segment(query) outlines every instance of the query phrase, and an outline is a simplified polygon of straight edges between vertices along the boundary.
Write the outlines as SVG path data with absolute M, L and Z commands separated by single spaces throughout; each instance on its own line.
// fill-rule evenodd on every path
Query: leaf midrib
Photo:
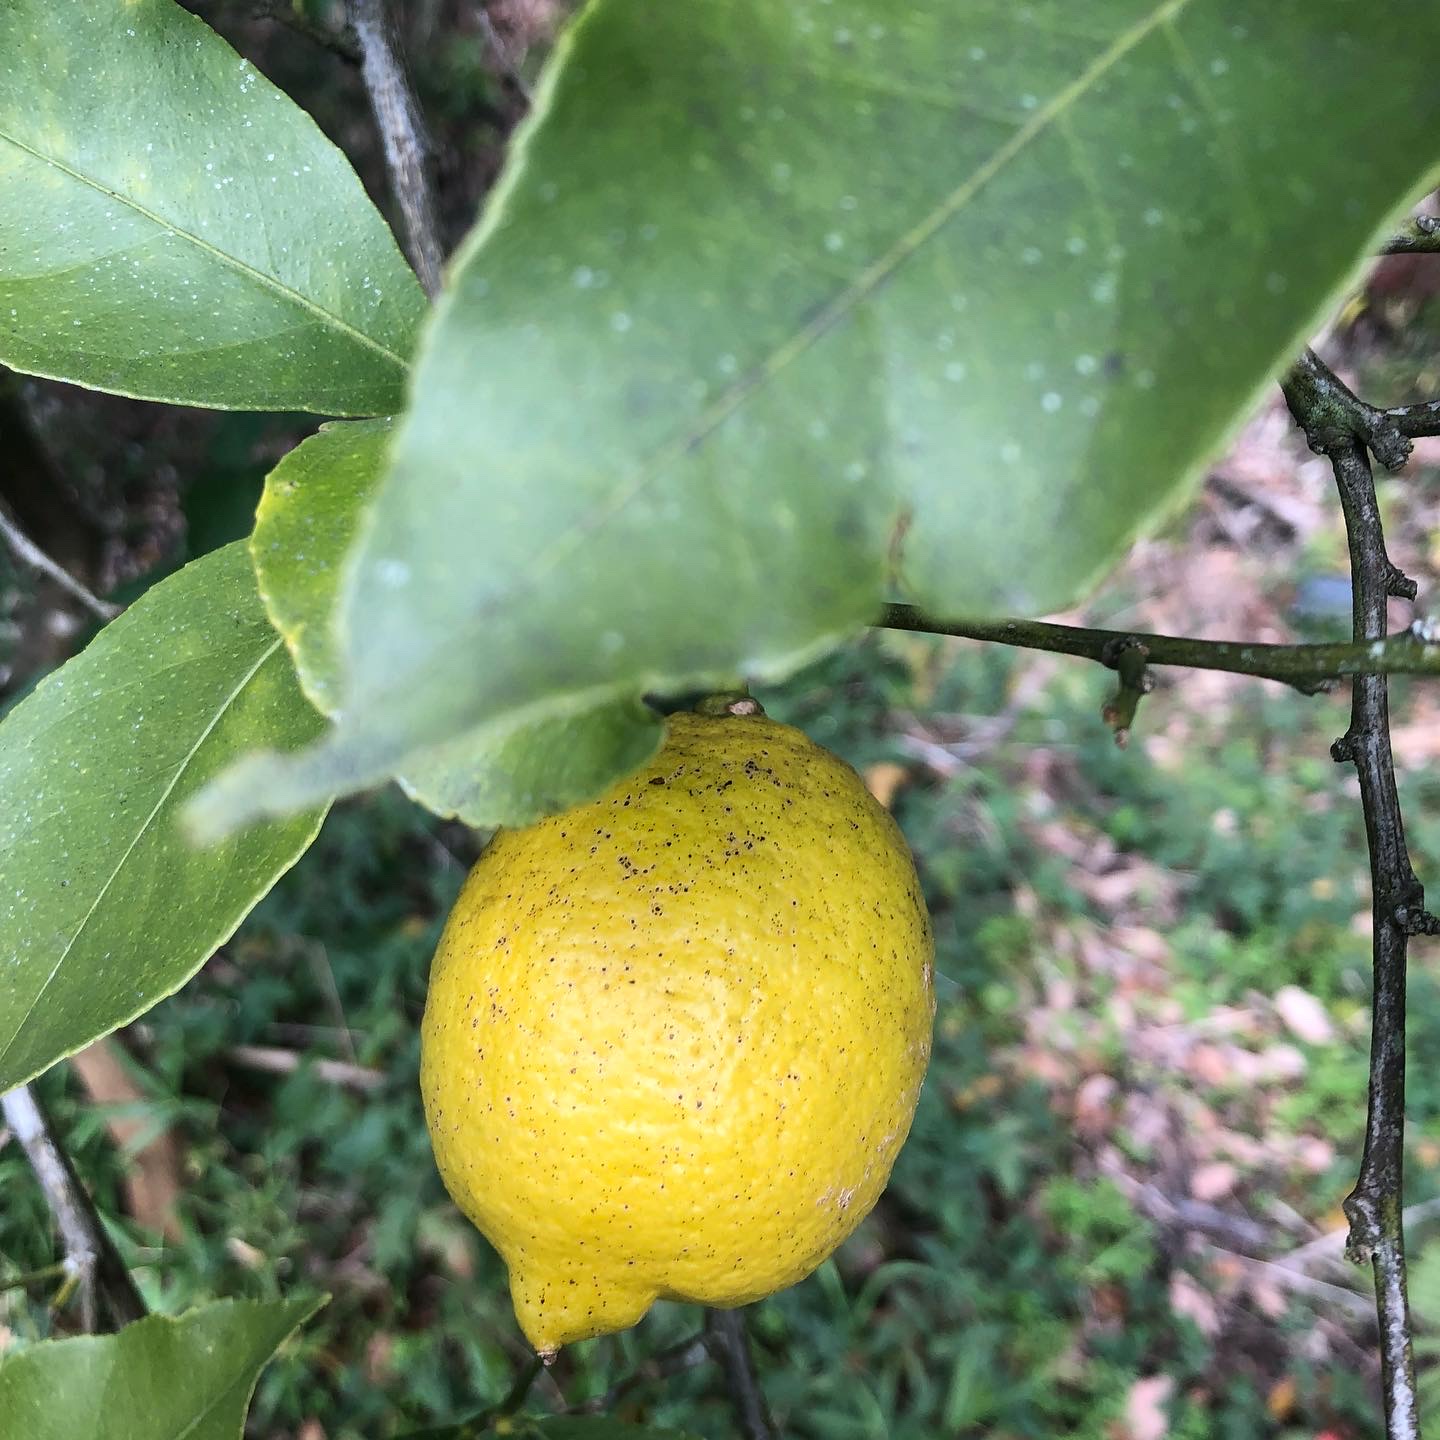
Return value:
M 8 1060 L 29 1019 L 57 976 L 116 879 L 187 771 L 201 748 L 260 669 L 283 643 L 278 635 L 264 650 L 226 697 L 177 766 L 167 785 L 117 861 L 88 909 L 63 947 L 53 967 L 32 998 L 0 1052 L 0 1065 Z
M 319 320 L 391 362 L 404 372 L 408 365 L 404 357 L 292 287 L 159 214 L 137 201 L 58 159 L 35 148 L 1 127 L 0 138 L 44 165 L 51 166 L 63 174 L 126 207 L 158 227 L 181 238 L 219 262 L 304 310 Z
M 1115 38 L 1071 83 L 1060 90 L 961 183 L 793 335 L 707 407 L 692 427 L 659 447 L 631 478 L 555 537 L 535 561 L 525 582 L 478 609 L 466 630 L 489 623 L 493 610 L 512 599 L 517 590 L 532 588 L 582 540 L 633 501 L 687 453 L 702 444 L 758 390 L 807 351 L 887 281 L 1023 151 L 1071 109 L 1116 64 L 1160 27 L 1173 22 L 1192 0 L 1165 0 Z

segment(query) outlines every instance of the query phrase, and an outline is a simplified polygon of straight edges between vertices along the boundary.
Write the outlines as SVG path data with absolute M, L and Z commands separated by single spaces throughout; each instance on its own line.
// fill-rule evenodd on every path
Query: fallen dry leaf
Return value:
M 1318 998 L 1296 985 L 1286 985 L 1275 994 L 1273 1003 L 1278 1017 L 1293 1036 L 1307 1044 L 1320 1045 L 1331 1043 L 1334 1038 L 1334 1028 L 1327 1012 Z
M 1220 1308 L 1214 1295 L 1203 1288 L 1194 1276 L 1183 1270 L 1177 1270 L 1172 1274 L 1169 1292 L 1169 1302 L 1174 1313 L 1189 1320 L 1208 1338 L 1218 1333 L 1221 1326 Z
M 1192 1196 L 1201 1201 L 1214 1202 L 1232 1193 L 1239 1179 L 1238 1167 L 1226 1162 L 1216 1161 L 1197 1166 L 1191 1177 L 1190 1188 Z
M 113 1116 L 107 1118 L 106 1127 L 125 1158 L 123 1186 L 127 1211 L 138 1224 L 174 1242 L 182 1237 L 176 1209 L 182 1192 L 182 1163 L 179 1145 L 172 1131 L 165 1130 L 131 1155 L 128 1149 L 147 1127 L 143 1119 Z M 101 1039 L 72 1057 L 71 1063 L 91 1101 L 98 1105 L 128 1105 L 146 1099 L 128 1072 L 119 1043 L 112 1037 Z
M 1295 1381 L 1287 1376 L 1275 1383 L 1270 1390 L 1266 1400 L 1267 1411 L 1276 1420 L 1283 1421 L 1289 1418 L 1295 1408 L 1297 1397 L 1297 1387 Z
M 883 761 L 871 765 L 865 769 L 863 778 L 867 789 L 879 804 L 887 810 L 892 808 L 894 799 L 909 777 L 910 773 L 906 766 L 890 761 Z
M 1173 1394 L 1175 1382 L 1171 1376 L 1157 1375 L 1139 1379 L 1133 1383 L 1126 1399 L 1123 1435 L 1126 1440 L 1161 1440 L 1169 1433 L 1170 1425 L 1167 1406 Z

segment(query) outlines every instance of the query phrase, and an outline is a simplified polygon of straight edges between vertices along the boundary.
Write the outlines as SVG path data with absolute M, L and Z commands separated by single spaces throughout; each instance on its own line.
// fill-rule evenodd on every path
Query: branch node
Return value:
M 1343 735 L 1336 738 L 1330 746 L 1330 754 L 1333 761 L 1338 764 L 1352 763 L 1356 757 L 1354 738 L 1352 732 L 1348 731 Z
M 1393 912 L 1396 925 L 1408 936 L 1429 936 L 1440 935 L 1440 917 L 1424 908 L 1423 903 L 1418 903 L 1414 906 L 1401 904 Z
M 1306 350 L 1297 364 L 1281 382 L 1286 401 L 1312 452 L 1332 458 L 1358 439 L 1388 471 L 1399 471 L 1406 463 L 1414 446 L 1394 416 L 1360 399 L 1312 351 Z
M 1101 663 L 1116 671 L 1120 681 L 1115 694 L 1102 708 L 1102 718 L 1113 729 L 1116 744 L 1122 747 L 1126 745 L 1141 699 L 1154 689 L 1155 678 L 1148 668 L 1149 649 L 1141 640 L 1125 635 L 1108 642 L 1101 651 Z
M 1379 1207 L 1373 1198 L 1357 1191 L 1343 1201 L 1342 1209 L 1350 1225 L 1345 1250 L 1345 1260 L 1354 1265 L 1363 1266 L 1371 1263 L 1375 1249 L 1384 1238 Z
M 1418 595 L 1418 583 L 1407 575 L 1391 562 L 1387 560 L 1386 589 L 1388 595 L 1414 601 Z

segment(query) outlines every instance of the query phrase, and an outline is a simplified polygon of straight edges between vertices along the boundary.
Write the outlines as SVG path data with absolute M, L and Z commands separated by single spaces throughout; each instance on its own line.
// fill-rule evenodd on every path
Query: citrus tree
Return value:
M 562 36 L 498 185 L 441 278 L 415 107 L 374 3 L 349 7 L 414 268 L 341 156 L 304 112 L 175 0 L 0 0 L 0 363 L 144 401 L 331 416 L 271 473 L 250 539 L 212 552 L 151 589 L 9 714 L 0 727 L 0 1081 L 7 1117 L 55 1199 L 71 1258 L 116 1334 L 40 1344 L 0 1367 L 0 1435 L 39 1436 L 110 1435 L 238 1435 L 255 1373 L 314 1304 L 219 1302 L 179 1317 L 147 1316 L 84 1209 L 26 1082 L 184 985 L 312 840 L 334 798 L 396 778 L 417 803 L 480 828 L 524 826 L 588 801 L 656 755 L 670 698 L 778 678 L 875 624 L 959 634 L 1090 657 L 1119 673 L 1109 718 L 1123 735 L 1156 664 L 1214 666 L 1315 688 L 1354 676 L 1353 723 L 1334 751 L 1359 771 L 1375 884 L 1376 1037 L 1362 1175 L 1350 1205 L 1353 1249 L 1376 1266 L 1389 1434 L 1416 1435 L 1399 1213 L 1406 939 L 1437 929 L 1407 858 L 1389 758 L 1385 674 L 1440 671 L 1440 648 L 1424 628 L 1386 637 L 1386 595 L 1416 593 L 1386 558 L 1370 465 L 1403 466 L 1412 436 L 1440 433 L 1436 405 L 1378 409 L 1357 399 L 1302 345 L 1377 248 L 1440 250 L 1429 221 L 1395 221 L 1436 181 L 1440 23 L 1419 1 L 1360 10 L 1342 0 L 1105 0 L 1082 8 L 1044 0 L 808 0 L 792 4 L 591 0 Z M 1272 647 L 1073 629 L 1031 619 L 1070 602 L 1186 498 L 1208 459 L 1278 375 L 1297 421 L 1333 466 L 1352 544 L 1355 643 Z M 509 1419 L 514 1434 L 621 1436 L 614 1422 Z M 747 1407 L 743 1335 L 719 1331 Z

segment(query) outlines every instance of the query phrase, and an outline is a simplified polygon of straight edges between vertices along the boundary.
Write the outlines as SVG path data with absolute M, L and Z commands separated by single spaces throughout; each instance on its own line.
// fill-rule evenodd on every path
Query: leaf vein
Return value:
M 658 480 L 672 464 L 710 437 L 760 388 L 806 352 L 885 283 L 1021 153 L 1062 118 L 1105 75 L 1158 28 L 1170 24 L 1192 0 L 1165 0 L 1120 34 L 1066 86 L 1043 105 L 981 165 L 800 329 L 708 406 L 692 429 L 660 447 L 639 470 L 569 525 L 535 559 L 525 588 L 531 588 L 574 549 Z M 470 623 L 471 628 L 487 623 L 492 612 L 513 597 L 514 589 L 478 608 Z
M 405 370 L 408 365 L 404 357 L 292 287 L 151 210 L 133 198 L 113 189 L 72 166 L 29 145 L 18 137 L 0 127 L 0 138 L 40 163 L 51 167 L 140 215 L 160 229 L 177 236 L 213 258 L 309 313 L 325 324 Z
M 267 660 L 275 653 L 282 643 L 278 635 L 265 649 L 226 697 L 175 769 L 175 773 L 117 861 L 87 911 L 62 949 L 53 966 L 0 1050 L 0 1064 L 8 1059 L 16 1040 L 50 986 L 136 847 L 147 832 L 203 745 Z

